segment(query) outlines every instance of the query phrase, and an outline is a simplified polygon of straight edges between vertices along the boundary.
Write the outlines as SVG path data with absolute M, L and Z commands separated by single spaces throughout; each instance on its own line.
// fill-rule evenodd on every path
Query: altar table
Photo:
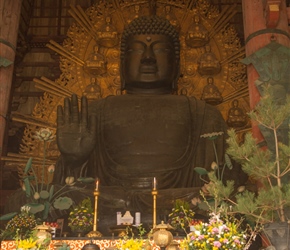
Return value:
M 84 245 L 90 243 L 91 243 L 91 239 L 95 245 L 96 243 L 100 248 L 102 250 L 110 249 L 114 249 L 114 245 L 115 246 L 118 239 L 107 238 L 107 239 L 104 238 L 100 239 L 80 238 L 72 238 L 66 237 L 68 238 L 56 238 L 52 240 L 50 244 L 48 250 L 53 250 L 57 249 L 53 246 L 57 243 L 61 243 L 62 242 L 67 244 L 70 246 L 70 250 L 81 250 Z M 14 250 L 16 249 L 15 242 L 11 240 L 12 241 L 2 241 L 1 244 L 1 250 Z M 153 246 L 152 250 L 160 250 L 159 246 L 154 245 L 153 241 L 150 241 L 152 246 Z M 174 239 L 174 241 L 180 243 L 181 239 Z

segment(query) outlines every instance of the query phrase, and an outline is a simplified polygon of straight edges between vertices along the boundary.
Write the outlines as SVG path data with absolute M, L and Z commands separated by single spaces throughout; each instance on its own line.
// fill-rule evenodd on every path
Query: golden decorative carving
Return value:
M 85 62 L 84 69 L 88 74 L 93 75 L 101 75 L 107 72 L 107 64 L 106 60 L 104 56 L 98 52 L 99 47 L 97 45 L 95 46 L 94 47 L 94 51 L 90 54 L 88 58 Z
M 63 104 L 63 98 L 73 93 L 82 96 L 84 92 L 88 94 L 97 93 L 93 98 L 104 98 L 109 95 L 117 95 L 121 94 L 119 70 L 119 39 L 125 25 L 136 16 L 149 15 L 149 2 L 144 0 L 114 0 L 112 1 L 99 1 L 86 10 L 82 10 L 80 6 L 72 7 L 70 12 L 76 22 L 68 29 L 67 36 L 62 45 L 51 41 L 47 46 L 61 55 L 60 62 L 61 76 L 54 81 L 43 78 L 35 80 L 36 86 L 46 90 L 44 95 L 34 109 L 32 117 L 44 123 L 40 124 L 28 122 L 25 130 L 21 147 L 21 154 L 32 156 L 41 156 L 41 147 L 33 138 L 33 132 L 47 123 L 51 127 L 55 127 L 56 121 L 56 110 L 58 105 Z M 156 14 L 167 18 L 180 29 L 181 53 L 181 73 L 176 94 L 181 94 L 189 96 L 194 96 L 201 100 L 203 89 L 208 77 L 214 76 L 216 86 L 224 100 L 217 106 L 226 121 L 230 106 L 228 102 L 234 99 L 238 99 L 240 104 L 245 110 L 249 110 L 246 74 L 246 66 L 239 62 L 244 56 L 244 48 L 242 48 L 235 29 L 228 22 L 236 12 L 235 5 L 231 5 L 219 13 L 216 7 L 211 5 L 208 0 L 192 0 L 188 1 L 178 0 L 156 0 Z M 209 38 L 206 43 L 211 49 L 216 58 L 216 65 L 220 65 L 219 70 L 202 74 L 198 71 L 199 61 L 204 52 L 203 47 L 187 46 L 186 37 L 192 26 L 192 21 L 197 16 Z M 107 70 L 97 71 L 105 65 L 100 62 L 90 67 L 87 60 L 97 47 L 97 52 L 105 58 Z M 59 154 L 55 141 L 49 144 L 48 151 L 48 159 L 56 159 Z M 110 30 L 102 31 L 102 28 L 110 26 Z
M 217 59 L 215 55 L 211 50 L 211 48 L 208 44 L 207 46 L 206 44 L 204 53 L 202 54 L 198 63 L 198 70 L 199 74 L 203 76 L 206 75 L 215 75 L 219 73 L 221 69 L 221 67 L 220 63 Z
M 194 21 L 191 25 L 188 31 L 185 40 L 186 38 L 186 43 L 189 47 L 196 48 L 201 47 L 205 45 L 209 42 L 209 33 L 207 29 L 203 26 L 200 20 L 200 18 L 198 14 L 195 14 L 193 19 Z
M 234 99 L 232 102 L 232 107 L 229 109 L 228 114 L 227 123 L 229 126 L 234 128 L 239 127 L 244 127 L 247 123 L 247 117 L 243 109 L 239 107 L 239 103 L 237 99 Z
M 203 91 L 201 99 L 210 104 L 215 105 L 216 105 L 222 102 L 223 98 L 219 90 L 215 84 L 214 83 L 214 78 L 212 77 L 208 77 L 207 79 L 207 83 L 203 89 Z

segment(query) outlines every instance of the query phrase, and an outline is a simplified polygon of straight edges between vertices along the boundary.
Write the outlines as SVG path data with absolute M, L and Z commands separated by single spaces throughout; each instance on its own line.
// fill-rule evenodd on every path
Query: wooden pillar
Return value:
M 6 120 L 11 90 L 14 62 L 16 52 L 17 36 L 21 10 L 22 0 L 0 0 L 0 17 L 1 15 L 0 24 L 1 28 L 0 37 L 0 155 L 2 155 L 3 149 L 4 135 L 6 128 Z
M 285 46 L 289 47 L 290 43 L 289 35 L 287 11 L 286 4 L 286 0 L 242 0 L 243 13 L 244 31 L 245 36 L 246 58 L 271 42 L 271 36 L 275 37 L 277 42 Z M 256 70 L 252 64 L 247 65 L 247 71 L 250 101 L 250 106 L 252 110 L 259 100 L 260 96 L 255 84 L 255 83 L 259 76 Z M 253 135 L 257 138 L 259 142 L 263 140 L 263 138 L 257 126 L 253 123 L 252 129 Z

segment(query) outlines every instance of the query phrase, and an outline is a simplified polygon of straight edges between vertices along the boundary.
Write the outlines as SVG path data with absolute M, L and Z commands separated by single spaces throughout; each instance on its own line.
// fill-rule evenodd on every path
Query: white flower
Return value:
M 74 177 L 72 176 L 68 176 L 70 177 L 66 177 L 65 181 L 67 185 L 74 185 L 75 184 L 74 181 Z
M 24 212 L 29 213 L 29 212 L 31 208 L 32 207 L 26 206 L 22 206 L 20 210 L 22 212 Z

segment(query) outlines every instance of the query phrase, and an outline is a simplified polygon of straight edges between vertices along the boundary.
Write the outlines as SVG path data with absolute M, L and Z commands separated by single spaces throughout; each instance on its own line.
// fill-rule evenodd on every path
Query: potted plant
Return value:
M 82 236 L 86 233 L 92 230 L 94 218 L 94 214 L 91 201 L 90 198 L 85 198 L 76 206 L 75 206 L 69 214 L 68 221 L 68 225 L 71 229 L 75 234 L 76 232 L 77 236 Z
M 190 208 L 190 204 L 184 200 L 178 199 L 175 202 L 171 212 L 168 217 L 169 217 L 168 222 L 173 228 L 174 229 L 176 234 L 182 234 L 187 233 L 188 230 L 191 223 L 194 219 L 194 214 L 195 214 Z
M 228 131 L 229 137 L 227 140 L 228 145 L 227 154 L 241 164 L 243 171 L 247 173 L 250 178 L 260 185 L 256 190 L 248 190 L 244 187 L 240 187 L 234 191 L 234 181 L 225 182 L 217 178 L 214 172 L 208 173 L 210 181 L 207 186 L 208 192 L 221 203 L 227 201 L 222 205 L 228 207 L 227 211 L 231 210 L 234 213 L 239 213 L 245 215 L 248 220 L 254 222 L 256 226 L 263 225 L 263 231 L 267 233 L 274 226 L 279 227 L 270 233 L 275 237 L 269 239 L 272 245 L 279 244 L 275 249 L 288 249 L 287 237 L 289 234 L 288 214 L 290 203 L 290 186 L 289 182 L 290 168 L 290 151 L 289 140 L 290 136 L 289 132 L 282 134 L 285 123 L 287 124 L 287 129 L 289 130 L 288 126 L 290 114 L 290 100 L 288 99 L 279 103 L 271 86 L 268 86 L 263 89 L 263 95 L 260 101 L 253 111 L 249 113 L 250 118 L 255 122 L 257 122 L 267 141 L 272 141 L 267 148 L 260 148 L 255 139 L 250 133 L 246 134 L 242 144 L 238 139 L 237 133 L 233 129 Z
M 0 237 L 1 240 L 9 238 L 13 238 L 16 237 L 19 239 L 24 239 L 28 238 L 33 230 L 37 225 L 37 222 L 34 215 L 30 212 L 30 207 L 24 206 L 22 208 L 21 206 L 21 211 L 19 214 L 15 213 L 13 219 L 9 220 L 3 231 L 1 232 Z

